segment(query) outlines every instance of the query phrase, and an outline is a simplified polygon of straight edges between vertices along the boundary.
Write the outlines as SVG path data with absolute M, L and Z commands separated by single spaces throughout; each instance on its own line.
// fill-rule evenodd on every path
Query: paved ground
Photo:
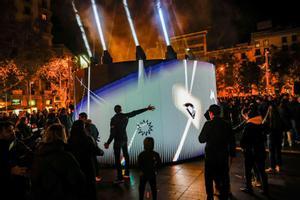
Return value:
M 204 164 L 203 158 L 198 158 L 198 159 L 180 164 L 162 167 L 157 177 L 158 185 L 158 200 L 194 200 L 198 199 L 205 200 L 206 196 L 204 182 L 203 168 Z M 299 199 L 298 195 L 300 191 L 300 144 L 297 147 L 284 149 L 283 158 L 284 164 L 280 173 L 269 175 L 270 195 L 269 199 L 280 200 Z M 115 169 L 102 169 L 101 174 L 103 181 L 98 184 L 98 199 L 105 200 L 133 200 L 138 199 L 138 171 L 135 169 L 131 170 L 131 174 L 130 181 L 119 185 L 113 185 L 112 182 L 115 177 Z M 254 190 L 254 195 L 249 195 L 242 192 L 238 189 L 244 184 L 243 169 L 243 160 L 242 155 L 239 153 L 233 164 L 231 170 L 231 188 L 233 195 L 233 199 L 243 200 L 262 199 L 268 199 L 260 194 L 258 188 Z M 146 187 L 145 199 L 151 199 L 150 187 Z

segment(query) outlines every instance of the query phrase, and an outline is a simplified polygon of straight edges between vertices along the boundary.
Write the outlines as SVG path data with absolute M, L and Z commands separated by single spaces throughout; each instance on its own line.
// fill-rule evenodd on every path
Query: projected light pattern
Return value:
M 123 0 L 123 3 L 126 14 L 130 27 L 133 38 L 136 46 L 139 46 L 139 43 L 136 33 L 133 23 L 130 12 L 128 6 L 127 0 Z
M 166 26 L 162 10 L 161 5 L 161 4 L 160 0 L 157 0 L 157 4 L 156 4 L 158 11 L 162 27 L 165 40 L 167 46 L 170 46 L 170 42 L 168 34 L 166 27 Z
M 103 32 L 99 18 L 100 18 L 100 16 L 98 12 L 97 7 L 95 3 L 95 0 L 91 0 L 92 6 L 93 11 L 96 22 L 96 24 L 99 36 L 101 41 L 102 47 L 104 51 L 107 50 L 106 44 L 105 41 Z
M 81 21 L 81 19 L 77 9 L 76 8 L 74 1 L 72 1 L 72 4 L 73 10 L 75 14 L 76 20 L 81 32 L 83 40 L 84 40 L 84 43 L 89 57 L 92 57 L 91 49 L 90 48 L 86 35 L 83 25 Z
M 130 164 L 135 164 L 139 153 L 143 151 L 143 141 L 145 137 L 149 135 L 155 139 L 155 150 L 162 155 L 163 163 L 174 162 L 195 157 L 204 154 L 204 145 L 198 142 L 198 136 L 203 125 L 206 120 L 203 115 L 203 111 L 216 101 L 210 98 L 211 92 L 215 93 L 216 89 L 214 67 L 209 63 L 189 61 L 180 61 L 174 60 L 144 68 L 145 74 L 143 84 L 139 81 L 142 77 L 138 70 L 134 73 L 128 75 L 116 81 L 110 83 L 92 92 L 91 107 L 90 117 L 95 125 L 102 130 L 102 141 L 97 145 L 102 146 L 109 136 L 110 131 L 109 126 L 111 117 L 115 114 L 113 110 L 116 104 L 122 105 L 124 113 L 139 109 L 151 104 L 155 106 L 156 110 L 152 112 L 145 112 L 130 119 L 127 128 L 128 144 L 128 148 L 130 152 Z M 113 148 L 105 152 L 104 156 L 100 158 L 101 162 L 107 164 L 114 164 Z M 78 113 L 84 111 L 87 105 L 87 101 L 85 97 L 82 101 L 83 107 L 77 110 Z M 91 79 L 94 83 L 99 79 L 96 75 Z

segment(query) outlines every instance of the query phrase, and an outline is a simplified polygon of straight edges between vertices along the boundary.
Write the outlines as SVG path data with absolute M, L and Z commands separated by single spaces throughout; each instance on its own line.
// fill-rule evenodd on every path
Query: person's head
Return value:
M 71 128 L 70 135 L 70 137 L 80 137 L 86 135 L 85 128 L 85 122 L 82 120 L 76 120 L 73 124 Z
M 12 122 L 6 121 L 1 121 L 0 124 L 0 139 L 9 141 L 13 141 L 16 138 L 14 128 L 14 124 Z
M 46 130 L 45 134 L 43 136 L 43 141 L 46 143 L 58 142 L 59 141 L 66 143 L 67 141 L 67 139 L 64 126 L 58 123 L 57 123 L 50 125 Z
M 88 116 L 87 117 L 87 113 L 83 112 L 82 111 L 79 115 L 79 120 L 87 120 Z
M 116 105 L 114 108 L 114 111 L 117 113 L 121 113 L 122 109 L 120 105 Z
M 259 116 L 259 112 L 257 106 L 255 104 L 251 104 L 249 108 L 248 117 L 251 118 L 258 116 Z
M 212 119 L 215 117 L 219 117 L 221 113 L 221 109 L 220 106 L 219 106 L 215 104 L 214 104 L 210 106 L 208 110 L 209 114 L 211 120 Z
M 143 144 L 144 142 L 144 149 L 147 151 L 152 151 L 154 148 L 154 139 L 151 137 L 147 137 L 145 138 Z

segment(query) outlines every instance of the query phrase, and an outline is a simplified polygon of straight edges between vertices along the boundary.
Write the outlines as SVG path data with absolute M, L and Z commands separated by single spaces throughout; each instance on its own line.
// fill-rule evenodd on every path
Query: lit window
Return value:
M 255 47 L 258 48 L 260 47 L 260 42 L 258 41 L 256 42 L 255 43 Z
M 269 46 L 269 40 L 267 39 L 265 40 L 264 41 L 264 46 Z
M 41 16 L 42 20 L 46 21 L 47 19 L 47 15 L 46 14 L 42 14 Z

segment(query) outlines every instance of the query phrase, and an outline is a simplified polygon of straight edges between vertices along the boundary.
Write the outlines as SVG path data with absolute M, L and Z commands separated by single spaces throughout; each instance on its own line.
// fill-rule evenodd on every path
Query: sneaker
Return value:
M 274 173 L 274 169 L 270 167 L 271 168 L 266 169 L 265 172 L 268 173 Z
M 250 188 L 246 187 L 242 187 L 241 189 L 240 187 L 240 190 L 246 193 L 252 194 L 253 192 L 254 191 Z
M 101 182 L 102 178 L 103 177 L 97 176 L 95 178 L 96 182 Z
M 276 165 L 275 170 L 278 174 L 280 171 L 280 166 Z
M 117 179 L 112 182 L 115 184 L 119 184 L 124 183 L 124 180 L 122 179 Z
M 261 187 L 263 185 L 259 182 L 261 181 L 256 181 L 254 185 L 256 187 Z
M 129 175 L 124 175 L 123 178 L 127 180 L 131 178 L 130 177 Z

